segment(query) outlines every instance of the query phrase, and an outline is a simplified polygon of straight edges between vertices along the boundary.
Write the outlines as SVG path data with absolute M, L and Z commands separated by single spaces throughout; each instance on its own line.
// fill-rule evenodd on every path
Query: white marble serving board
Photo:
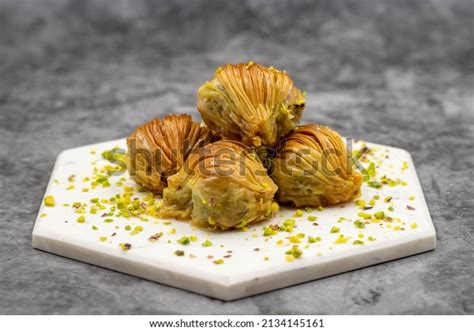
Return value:
M 45 251 L 224 300 L 232 300 L 411 255 L 434 249 L 436 244 L 435 231 L 412 160 L 408 152 L 395 148 L 370 143 L 366 144 L 374 153 L 367 158 L 377 166 L 377 178 L 383 175 L 404 181 L 407 185 L 385 186 L 381 189 L 376 189 L 364 184 L 361 198 L 368 203 L 375 194 L 380 195 L 373 209 L 364 212 L 385 211 L 393 221 L 371 222 L 361 229 L 352 224 L 361 210 L 354 202 L 304 213 L 302 217 L 294 217 L 297 226 L 293 233 L 281 232 L 274 236 L 263 236 L 263 227 L 272 224 L 280 224 L 295 214 L 296 209 L 284 208 L 271 220 L 252 226 L 246 231 L 236 231 L 217 233 L 193 227 L 188 222 L 150 218 L 145 222 L 134 218 L 112 217 L 113 223 L 105 223 L 100 211 L 94 215 L 87 213 L 85 223 L 77 223 L 78 215 L 71 206 L 63 206 L 77 202 L 88 202 L 93 198 L 109 198 L 124 191 L 115 184 L 120 181 L 129 186 L 136 187 L 127 174 L 111 177 L 111 187 L 90 189 L 87 193 L 81 188 L 90 188 L 90 182 L 83 182 L 83 177 L 92 177 L 93 167 L 100 168 L 109 163 L 101 157 L 101 152 L 116 147 L 125 148 L 125 139 L 62 151 L 57 160 L 45 196 L 52 195 L 56 201 L 55 207 L 47 207 L 42 203 L 33 232 L 33 247 Z M 299 233 L 305 234 L 298 246 L 304 252 L 300 258 L 289 261 L 285 252 L 294 245 L 288 238 Z M 185 246 L 177 242 L 180 237 L 195 235 L 199 239 Z M 133 235 L 125 229 L 126 225 L 143 227 L 143 232 Z M 164 234 L 157 242 L 149 242 L 148 238 L 159 231 Z M 350 238 L 345 244 L 334 243 L 341 234 Z M 318 243 L 307 243 L 308 235 L 322 238 Z M 133 246 L 126 252 L 120 248 L 119 243 L 128 243 Z M 213 246 L 204 248 L 201 244 L 206 239 L 212 241 Z M 317 216 L 317 225 L 307 219 L 308 214 Z M 175 256 L 175 250 L 184 250 L 185 256 Z M 329 232 L 335 226 L 341 230 L 338 234 Z M 362 240 L 364 245 L 353 245 L 354 240 Z M 67 178 L 74 174 L 76 178 L 72 184 Z M 390 203 L 383 202 L 388 195 L 393 197 Z M 223 259 L 224 264 L 216 264 L 212 261 Z M 354 147 L 360 147 L 363 142 L 357 142 Z M 147 193 L 135 193 L 140 197 Z M 104 242 L 99 237 L 108 237 Z

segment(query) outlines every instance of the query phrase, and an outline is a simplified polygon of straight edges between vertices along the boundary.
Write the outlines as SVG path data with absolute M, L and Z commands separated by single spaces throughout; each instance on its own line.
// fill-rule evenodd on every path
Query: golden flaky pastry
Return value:
M 361 174 L 355 170 L 346 150 L 346 146 L 338 133 L 327 127 L 314 124 L 300 126 L 282 140 L 281 144 L 273 161 L 273 170 L 271 176 L 279 188 L 277 195 L 279 202 L 292 204 L 298 207 L 303 206 L 312 206 L 316 207 L 339 203 L 351 200 L 359 196 L 362 179 Z
M 128 147 L 127 156 L 127 167 L 132 178 L 140 185 L 155 193 L 161 194 L 163 190 L 167 185 L 167 178 L 180 170 L 191 151 L 207 144 L 213 141 L 213 133 L 208 129 L 193 121 L 191 116 L 187 115 L 171 115 L 163 118 L 162 120 L 157 118 L 139 127 L 128 137 L 127 142 Z
M 230 139 L 238 140 L 249 146 L 262 146 L 274 147 L 277 143 L 278 139 L 288 133 L 298 124 L 305 106 L 305 100 L 304 93 L 294 86 L 293 81 L 286 72 L 277 70 L 272 67 L 267 68 L 259 64 L 251 62 L 245 64 L 229 64 L 217 69 L 213 80 L 205 83 L 198 89 L 198 109 L 205 123 L 210 128 Z
M 161 216 L 166 218 L 191 219 L 193 224 L 212 229 L 220 229 L 243 228 L 249 224 L 261 221 L 272 217 L 278 210 L 278 205 L 273 200 L 277 187 L 270 178 L 257 156 L 246 149 L 246 145 L 233 141 L 223 140 L 207 145 L 196 153 L 192 153 L 181 170 L 175 175 L 168 178 L 169 187 L 164 190 Z

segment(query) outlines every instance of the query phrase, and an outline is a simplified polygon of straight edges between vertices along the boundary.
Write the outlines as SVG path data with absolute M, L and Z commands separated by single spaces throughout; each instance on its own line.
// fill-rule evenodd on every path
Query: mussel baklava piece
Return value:
M 278 186 L 277 198 L 279 202 L 293 205 L 297 207 L 304 206 L 310 206 L 317 207 L 349 201 L 359 196 L 362 182 L 362 175 L 355 169 L 347 152 L 345 143 L 337 132 L 327 127 L 314 124 L 309 124 L 298 127 L 282 140 L 273 161 L 271 177 Z
M 280 137 L 284 136 L 298 124 L 305 106 L 305 96 L 294 84 L 289 75 L 272 67 L 268 68 L 256 63 L 250 62 L 246 64 L 229 64 L 217 69 L 213 79 L 203 84 L 198 91 L 198 109 L 204 121 L 209 128 L 219 133 L 226 138 L 240 141 L 249 146 L 262 146 L 274 147 Z
M 191 116 L 187 115 L 170 115 L 160 119 L 155 119 L 139 127 L 128 137 L 127 142 L 128 149 L 126 158 L 127 167 L 132 179 L 143 187 L 155 193 L 160 194 L 167 185 L 167 178 L 180 170 L 191 151 L 207 144 L 214 140 L 213 133 L 207 128 L 202 126 L 198 123 L 193 121 Z
M 212 229 L 222 229 L 243 228 L 250 224 L 265 220 L 272 217 L 278 210 L 278 204 L 273 200 L 277 187 L 270 178 L 256 154 L 249 151 L 245 145 L 235 141 L 221 140 L 208 145 L 198 151 L 191 154 L 182 169 L 176 174 L 168 178 L 168 187 L 164 190 L 161 216 L 167 218 L 175 218 L 185 220 L 191 219 L 193 224 Z

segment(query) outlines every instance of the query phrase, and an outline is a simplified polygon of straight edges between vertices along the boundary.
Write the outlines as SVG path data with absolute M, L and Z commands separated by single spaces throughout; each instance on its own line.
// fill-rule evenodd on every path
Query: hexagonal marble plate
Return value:
M 101 211 L 95 214 L 85 213 L 85 222 L 77 223 L 78 213 L 71 207 L 74 202 L 88 202 L 92 198 L 106 199 L 123 192 L 120 182 L 127 186 L 137 187 L 129 178 L 127 173 L 109 178 L 112 186 L 91 189 L 90 181 L 84 181 L 84 177 L 92 177 L 93 168 L 99 169 L 108 163 L 101 156 L 101 152 L 116 147 L 125 148 L 125 139 L 62 151 L 58 158 L 45 194 L 55 196 L 56 207 L 41 205 L 33 232 L 33 247 L 48 252 L 224 300 L 232 300 L 407 256 L 434 249 L 436 242 L 435 231 L 412 160 L 408 152 L 400 149 L 370 143 L 356 142 L 353 148 L 360 148 L 363 143 L 372 151 L 362 164 L 366 166 L 373 162 L 377 167 L 377 179 L 385 175 L 393 180 L 393 186 L 383 185 L 382 190 L 363 185 L 361 198 L 370 206 L 370 200 L 375 206 L 363 212 L 372 214 L 377 211 L 383 211 L 391 217 L 382 221 L 375 219 L 369 220 L 363 229 L 356 227 L 354 221 L 360 219 L 361 208 L 353 202 L 314 211 L 304 210 L 302 216 L 296 217 L 295 209 L 283 208 L 274 219 L 250 227 L 247 231 L 215 232 L 193 227 L 187 222 L 172 220 L 162 220 L 149 217 L 146 222 L 135 218 L 105 217 Z M 263 227 L 272 224 L 280 224 L 288 218 L 294 218 L 297 223 L 293 233 L 281 232 L 273 236 L 263 236 Z M 297 245 L 303 252 L 302 256 L 293 260 L 285 253 L 298 241 Z M 185 246 L 177 242 L 180 237 L 193 235 L 198 239 Z M 159 231 L 164 234 L 157 242 L 150 242 L 148 238 Z M 131 243 L 131 249 L 127 251 L 121 250 L 120 243 Z M 202 242 L 207 239 L 213 243 L 212 247 L 203 247 Z M 308 243 L 308 236 L 321 239 L 314 243 Z M 184 250 L 184 256 L 174 255 L 175 250 Z M 141 226 L 143 231 L 133 234 L 135 226 Z M 307 215 L 316 215 L 317 221 L 309 221 Z M 336 242 L 341 235 L 348 240 L 344 243 Z M 68 178 L 75 174 L 75 180 L 72 184 Z M 148 194 L 135 191 L 136 197 Z M 333 227 L 339 228 L 339 232 L 331 233 Z M 105 223 L 104 218 L 111 218 L 113 222 Z M 215 264 L 216 260 L 223 260 L 223 264 Z M 389 202 L 385 202 L 387 196 L 393 197 Z M 107 212 L 111 205 L 104 204 Z

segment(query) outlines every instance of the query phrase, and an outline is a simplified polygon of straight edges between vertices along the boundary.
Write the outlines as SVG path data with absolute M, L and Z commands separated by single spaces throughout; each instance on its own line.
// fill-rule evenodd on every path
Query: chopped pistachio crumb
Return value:
M 390 211 L 394 211 L 394 207 L 393 206 L 389 206 L 388 209 Z
M 369 236 L 368 239 L 370 241 L 374 241 L 377 239 L 373 236 Z
M 177 242 L 183 245 L 188 245 L 190 242 L 190 238 L 186 236 L 183 236 L 183 237 L 177 240 Z
M 314 222 L 315 221 L 318 219 L 317 216 L 312 215 L 308 215 L 307 217 L 308 221 Z
M 206 239 L 201 245 L 204 247 L 209 247 L 213 245 L 213 243 L 209 240 Z
M 370 219 L 372 215 L 370 213 L 360 212 L 359 211 L 358 216 L 364 219 Z
M 408 169 L 409 165 L 407 161 L 403 161 L 401 169 L 403 171 L 407 169 Z
M 319 211 L 323 211 L 324 209 L 324 207 L 322 206 L 318 206 L 317 209 Z
M 92 229 L 94 230 L 98 230 L 98 227 L 94 225 L 92 225 Z
M 192 234 L 189 238 L 191 242 L 195 242 L 199 240 L 198 239 L 197 236 L 193 235 Z
M 268 261 L 269 259 L 268 255 L 267 257 L 266 255 L 264 258 L 265 261 Z
M 132 229 L 130 225 L 126 225 L 125 228 L 125 230 L 130 231 Z
M 303 211 L 299 209 L 298 209 L 292 217 L 299 217 L 303 216 Z
M 286 255 L 285 258 L 286 261 L 289 262 L 293 262 L 295 259 L 296 258 L 292 255 Z
M 356 228 L 360 228 L 361 229 L 365 228 L 365 224 L 364 222 L 360 220 L 355 220 L 357 221 L 353 221 L 355 222 L 353 223 Z
M 48 196 L 46 196 L 44 200 L 45 206 L 50 207 L 54 207 L 55 205 L 55 200 L 54 196 L 50 195 Z
M 288 238 L 291 243 L 301 243 L 301 240 L 296 236 L 291 236 Z
M 103 221 L 106 223 L 112 223 L 113 221 L 113 219 L 108 218 Z
M 185 254 L 185 252 L 181 250 L 177 250 L 173 253 L 177 256 L 184 256 Z
M 415 200 L 415 196 L 410 196 L 409 199 L 410 200 L 412 201 Z
M 366 202 L 364 200 L 360 199 L 357 199 L 359 200 L 355 200 L 357 201 L 355 202 L 357 206 L 361 209 L 362 209 L 366 206 Z
M 287 251 L 286 250 L 285 254 L 293 256 L 295 258 L 300 258 L 303 253 L 304 252 L 300 249 L 299 249 L 298 245 L 293 245 L 293 247 Z
M 169 231 L 169 234 L 176 234 L 176 230 L 177 229 L 173 228 Z
M 84 188 L 83 187 L 82 192 L 88 192 L 89 190 L 89 188 Z
M 394 197 L 390 196 L 388 196 L 384 198 L 384 202 L 389 203 L 392 199 Z
M 222 259 L 216 259 L 218 260 L 214 260 L 213 263 L 217 265 L 224 264 L 224 260 Z
M 385 215 L 384 211 L 379 211 L 374 213 L 374 217 L 379 220 L 381 220 L 385 219 L 386 215 Z
M 413 229 L 416 229 L 418 227 L 417 223 L 413 223 L 409 226 Z
M 216 223 L 216 221 L 213 217 L 209 216 L 208 219 L 208 223 L 211 225 L 215 225 Z
M 141 226 L 136 226 L 131 233 L 131 235 L 136 235 L 143 231 L 143 227 Z
M 85 216 L 83 215 L 79 216 L 77 219 L 77 223 L 85 223 Z
M 132 244 L 126 243 L 120 243 L 119 245 L 122 250 L 124 251 L 128 251 L 132 248 Z
M 279 207 L 278 203 L 274 202 L 271 205 L 271 210 L 273 213 L 277 213 L 279 211 L 280 207 Z
M 296 221 L 293 219 L 288 219 L 284 221 L 282 226 L 280 227 L 281 231 L 292 232 L 294 229 L 294 225 L 295 227 Z
M 107 241 L 107 237 L 103 236 L 98 238 L 100 239 L 99 240 L 102 242 L 103 242 Z
M 340 230 L 339 227 L 334 226 L 330 229 L 330 233 L 339 233 Z
M 382 186 L 382 184 L 377 181 L 370 181 L 366 184 L 368 184 L 368 186 L 375 188 L 381 188 Z
M 159 233 L 157 233 L 149 237 L 148 241 L 151 242 L 155 242 L 159 240 L 163 235 L 163 233 L 161 232 Z
M 46 213 L 42 213 L 40 216 L 40 218 L 43 218 L 47 216 L 47 214 Z
M 364 245 L 364 242 L 361 240 L 355 240 L 354 242 L 353 240 L 353 245 Z
M 334 240 L 334 244 L 342 244 L 347 243 L 347 241 L 351 238 L 347 237 L 345 237 L 342 233 L 335 242 Z
M 316 242 L 316 238 L 312 237 L 313 236 L 308 236 L 308 242 L 311 243 L 315 243 Z

